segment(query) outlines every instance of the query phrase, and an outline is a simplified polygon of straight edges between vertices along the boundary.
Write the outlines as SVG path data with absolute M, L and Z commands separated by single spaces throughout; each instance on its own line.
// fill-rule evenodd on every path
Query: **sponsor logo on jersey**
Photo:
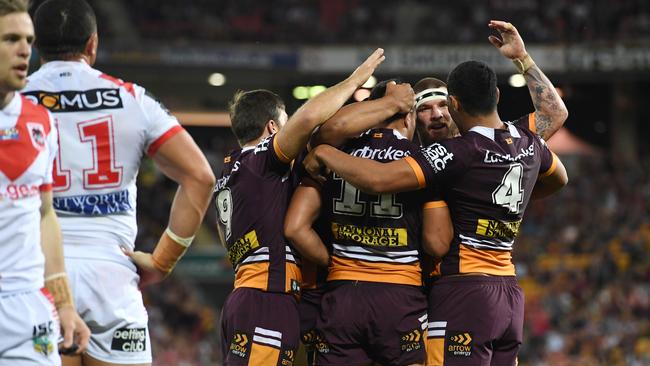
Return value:
M 46 137 L 44 127 L 42 124 L 33 122 L 27 122 L 26 125 L 32 143 L 35 148 L 39 151 L 44 151 L 46 144 Z
M 237 239 L 228 249 L 228 256 L 231 264 L 236 265 L 242 258 L 245 255 L 252 249 L 259 247 L 259 243 L 254 229 L 246 234 L 241 238 Z
M 351 153 L 352 156 L 369 159 L 378 160 L 391 160 L 389 161 L 398 160 L 410 154 L 408 153 L 410 152 L 399 149 L 397 149 L 391 146 L 383 149 L 375 149 L 368 146 L 364 146 L 363 148 L 353 150 Z
M 111 345 L 111 349 L 114 350 L 126 352 L 142 352 L 146 350 L 146 328 L 125 328 L 127 327 L 115 330 Z
M 512 237 L 517 237 L 519 233 L 520 227 L 522 221 L 520 220 L 512 222 L 506 222 L 497 220 L 483 219 L 478 219 L 476 234 L 495 238 Z
M 441 145 L 437 143 L 435 143 L 422 150 L 423 154 L 425 158 L 433 169 L 435 173 L 441 172 L 446 168 L 448 161 L 453 160 L 454 154 L 448 151 L 445 146 Z
M 56 197 L 53 198 L 53 205 L 56 210 L 85 215 L 105 215 L 126 212 L 133 209 L 129 200 L 129 194 L 127 190 L 102 194 Z
M 19 131 L 15 128 L 9 128 L 7 129 L 0 129 L 0 141 L 17 140 L 19 137 Z
M 400 339 L 401 351 L 404 352 L 409 352 L 420 349 L 424 347 L 423 333 L 420 329 L 416 329 L 412 331 L 402 335 Z
M 230 345 L 229 350 L 231 353 L 242 358 L 246 358 L 249 352 L 250 348 L 249 343 L 250 345 L 249 337 L 246 333 L 240 332 L 236 332 Z
M 472 344 L 473 340 L 471 332 L 459 331 L 448 331 L 446 338 L 446 351 L 448 356 L 461 357 L 470 357 L 472 352 Z
M 485 153 L 484 162 L 490 164 L 494 163 L 515 162 L 519 161 L 523 159 L 534 155 L 534 144 L 530 144 L 528 148 L 521 148 L 519 155 L 512 156 L 509 154 L 504 155 L 499 153 L 488 150 Z
M 340 240 L 349 240 L 364 245 L 391 247 L 404 247 L 408 245 L 407 230 L 402 228 L 361 227 L 349 224 L 341 224 L 333 222 L 330 226 L 335 239 Z
M 12 200 L 16 200 L 38 195 L 40 193 L 39 186 L 37 185 L 17 184 L 11 183 L 4 188 L 0 185 L 0 201 L 2 201 L 5 197 Z
M 102 89 L 94 89 L 83 91 L 63 91 L 57 92 L 35 91 L 24 93 L 27 98 L 37 103 L 42 105 L 53 112 L 72 112 L 89 111 L 109 109 L 118 109 L 123 108 L 123 103 L 118 89 L 100 88 Z
M 33 326 L 33 338 L 32 336 L 33 347 L 36 352 L 45 356 L 49 355 L 53 352 L 54 348 L 54 343 L 51 337 L 53 334 L 53 321 L 49 321 Z

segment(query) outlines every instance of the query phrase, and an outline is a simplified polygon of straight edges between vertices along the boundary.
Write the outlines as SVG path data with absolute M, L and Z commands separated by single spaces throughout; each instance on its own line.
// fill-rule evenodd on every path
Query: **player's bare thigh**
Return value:
M 66 356 L 62 356 L 62 366 L 113 366 L 124 365 L 122 364 L 117 364 L 104 362 L 93 358 L 85 353 L 83 356 L 76 356 L 72 357 Z M 129 366 L 151 366 L 151 363 L 142 363 L 140 364 L 129 364 Z

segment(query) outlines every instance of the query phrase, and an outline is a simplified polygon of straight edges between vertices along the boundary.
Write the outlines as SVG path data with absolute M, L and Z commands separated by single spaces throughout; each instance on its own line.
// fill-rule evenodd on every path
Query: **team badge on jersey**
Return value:
M 463 357 L 470 357 L 472 353 L 472 349 L 473 339 L 471 332 L 459 331 L 448 331 L 446 337 L 446 352 L 448 356 Z
M 26 124 L 32 144 L 39 151 L 43 151 L 46 145 L 46 138 L 44 126 L 42 124 L 33 122 L 27 122 Z
M 50 336 L 53 334 L 53 321 L 49 321 L 34 326 L 33 329 L 33 338 L 32 338 L 34 350 L 38 353 L 47 356 L 53 352 L 54 348 L 54 344 Z

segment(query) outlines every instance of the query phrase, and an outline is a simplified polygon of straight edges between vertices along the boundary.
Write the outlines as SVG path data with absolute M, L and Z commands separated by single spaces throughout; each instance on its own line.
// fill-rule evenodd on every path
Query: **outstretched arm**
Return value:
M 322 240 L 312 226 L 320 214 L 321 202 L 320 192 L 316 187 L 309 185 L 301 184 L 295 191 L 293 195 L 286 215 L 284 229 L 285 236 L 290 240 L 301 255 L 320 266 L 327 267 L 330 259 L 328 251 Z
M 534 128 L 536 133 L 547 140 L 562 127 L 568 116 L 568 110 L 552 83 L 535 63 L 526 51 L 523 40 L 515 27 L 511 23 L 493 20 L 489 22 L 489 27 L 496 30 L 500 33 L 501 39 L 495 36 L 490 36 L 489 41 L 506 57 L 513 61 L 519 72 L 523 74 L 526 80 L 535 110 L 535 121 Z
M 414 171 L 406 160 L 402 159 L 386 163 L 382 163 L 367 159 L 354 157 L 338 150 L 330 145 L 320 145 L 311 151 L 304 161 L 305 166 L 310 175 L 321 181 L 325 178 L 321 175 L 322 169 L 326 168 L 333 171 L 343 179 L 364 192 L 373 194 L 394 193 L 415 190 L 421 187 Z
M 313 147 L 322 144 L 328 144 L 334 146 L 340 146 L 346 139 L 355 137 L 379 124 L 398 113 L 407 113 L 411 111 L 415 102 L 415 95 L 410 85 L 405 83 L 399 85 L 394 82 L 389 82 L 386 87 L 386 93 L 384 97 L 378 99 L 354 103 L 343 107 L 322 125 L 317 134 L 312 138 L 311 145 Z
M 287 160 L 293 160 L 305 147 L 314 129 L 331 117 L 349 98 L 357 88 L 364 84 L 385 58 L 383 49 L 379 48 L 368 57 L 348 78 L 336 85 L 329 88 L 307 102 L 294 113 L 283 128 L 276 134 L 276 139 L 279 149 Z

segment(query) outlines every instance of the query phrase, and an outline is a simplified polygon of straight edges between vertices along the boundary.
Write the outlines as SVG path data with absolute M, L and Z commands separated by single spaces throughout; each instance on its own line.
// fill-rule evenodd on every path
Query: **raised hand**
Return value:
M 397 84 L 393 81 L 387 83 L 385 96 L 393 98 L 396 102 L 399 107 L 399 113 L 408 113 L 412 110 L 415 103 L 415 94 L 410 84 L 407 83 Z
M 515 27 L 511 23 L 495 20 L 491 20 L 488 26 L 493 29 L 499 32 L 501 39 L 493 35 L 489 36 L 489 40 L 500 52 L 504 57 L 511 59 L 523 59 L 527 54 L 523 40 Z
M 319 149 L 327 145 L 320 145 L 310 151 L 303 161 L 304 168 L 310 175 L 313 178 L 319 183 L 322 184 L 326 182 L 327 178 L 327 169 L 317 157 L 317 153 Z
M 354 72 L 350 75 L 349 79 L 353 81 L 358 87 L 362 86 L 370 77 L 374 72 L 377 67 L 385 60 L 384 51 L 382 48 L 378 48 L 360 65 L 356 68 Z

